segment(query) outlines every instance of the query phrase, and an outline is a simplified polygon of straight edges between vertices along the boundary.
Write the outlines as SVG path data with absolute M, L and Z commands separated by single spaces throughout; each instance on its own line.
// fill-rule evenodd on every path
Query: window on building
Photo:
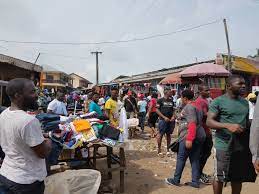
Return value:
M 52 75 L 46 75 L 46 80 L 54 81 L 52 80 L 54 80 L 54 76 Z

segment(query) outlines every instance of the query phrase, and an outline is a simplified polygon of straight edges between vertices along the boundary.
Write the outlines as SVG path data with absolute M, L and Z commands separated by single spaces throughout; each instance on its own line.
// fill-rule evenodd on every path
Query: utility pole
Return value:
M 98 65 L 99 59 L 98 61 L 99 54 L 102 54 L 102 52 L 94 51 L 96 52 L 91 52 L 91 54 L 95 54 L 96 56 L 96 85 L 100 84 L 99 83 L 99 63 Z
M 228 64 L 227 68 L 230 73 L 232 68 L 231 59 L 231 54 L 229 41 L 228 30 L 227 26 L 226 19 L 223 19 L 224 26 L 226 38 L 227 43 L 228 55 Z
M 41 53 L 40 52 L 37 56 L 37 57 L 33 65 L 31 72 L 31 79 L 34 80 L 35 80 L 35 77 L 34 72 L 36 64 L 39 58 Z

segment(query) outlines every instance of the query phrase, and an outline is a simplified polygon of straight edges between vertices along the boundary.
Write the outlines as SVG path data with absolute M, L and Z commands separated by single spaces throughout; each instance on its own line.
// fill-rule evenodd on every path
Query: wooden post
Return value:
M 113 147 L 106 146 L 107 152 L 107 165 L 108 169 L 111 169 L 112 160 L 111 156 L 113 151 L 112 148 Z M 112 179 L 112 173 L 110 170 L 108 173 L 108 179 Z
M 120 193 L 123 193 L 124 191 L 124 180 L 125 182 L 124 177 L 124 171 L 126 166 L 126 162 L 124 148 L 121 147 L 120 150 L 120 154 L 119 152 L 120 158 Z

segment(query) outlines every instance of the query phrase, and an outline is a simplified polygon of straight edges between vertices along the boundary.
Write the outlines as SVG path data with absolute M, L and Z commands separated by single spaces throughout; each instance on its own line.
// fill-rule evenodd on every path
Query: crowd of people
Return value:
M 167 144 L 166 156 L 171 155 L 172 145 L 176 146 L 177 158 L 176 168 L 171 177 L 164 179 L 167 184 L 179 187 L 181 178 L 187 159 L 190 159 L 192 175 L 191 181 L 184 184 L 198 189 L 201 183 L 206 184 L 211 184 L 211 177 L 204 172 L 204 167 L 214 148 L 215 170 L 214 174 L 213 189 L 215 194 L 221 194 L 224 183 L 231 182 L 232 194 L 237 194 L 241 192 L 243 182 L 255 182 L 256 174 L 259 170 L 259 103 L 256 104 L 257 94 L 251 93 L 244 99 L 245 87 L 245 82 L 242 77 L 234 75 L 228 78 L 227 82 L 228 86 L 226 93 L 210 102 L 210 95 L 209 88 L 203 84 L 198 87 L 198 96 L 188 89 L 182 91 L 180 95 L 167 88 L 164 89 L 163 95 L 154 92 L 150 94 L 136 93 L 129 89 L 121 91 L 116 87 L 112 88 L 109 96 L 104 97 L 94 90 L 86 95 L 74 93 L 68 94 L 60 90 L 53 96 L 44 91 L 37 94 L 35 87 L 30 80 L 20 78 L 9 81 L 7 88 L 7 93 L 11 101 L 11 106 L 3 111 L 0 117 L 0 143 L 4 157 L 0 172 L 0 187 L 15 193 L 44 193 L 44 179 L 47 174 L 46 170 L 45 159 L 51 150 L 51 142 L 46 134 L 42 134 L 39 121 L 26 112 L 35 110 L 63 116 L 76 113 L 75 109 L 85 113 L 94 112 L 100 117 L 106 117 L 109 121 L 111 126 L 118 127 L 121 108 L 125 108 L 127 119 L 138 118 L 140 132 L 144 134 L 146 122 L 151 131 L 151 138 L 157 138 L 157 155 L 163 158 L 162 141 L 165 135 Z M 177 128 L 177 140 L 171 143 L 172 135 Z

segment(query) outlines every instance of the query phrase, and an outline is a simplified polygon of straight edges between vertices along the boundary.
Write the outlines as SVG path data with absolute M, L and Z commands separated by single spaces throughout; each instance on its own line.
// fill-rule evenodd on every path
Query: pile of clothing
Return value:
M 52 147 L 53 147 L 49 157 L 47 160 L 51 165 L 56 164 L 61 153 L 62 149 L 75 149 L 83 146 L 88 143 L 95 141 L 99 141 L 103 142 L 106 146 L 114 146 L 119 143 L 122 143 L 124 139 L 124 132 L 123 128 L 115 128 L 109 125 L 109 121 L 104 118 L 96 118 L 96 113 L 92 112 L 87 114 L 76 116 L 65 117 L 51 114 L 43 113 L 36 115 L 36 117 L 41 123 L 43 133 L 48 133 L 53 142 Z

